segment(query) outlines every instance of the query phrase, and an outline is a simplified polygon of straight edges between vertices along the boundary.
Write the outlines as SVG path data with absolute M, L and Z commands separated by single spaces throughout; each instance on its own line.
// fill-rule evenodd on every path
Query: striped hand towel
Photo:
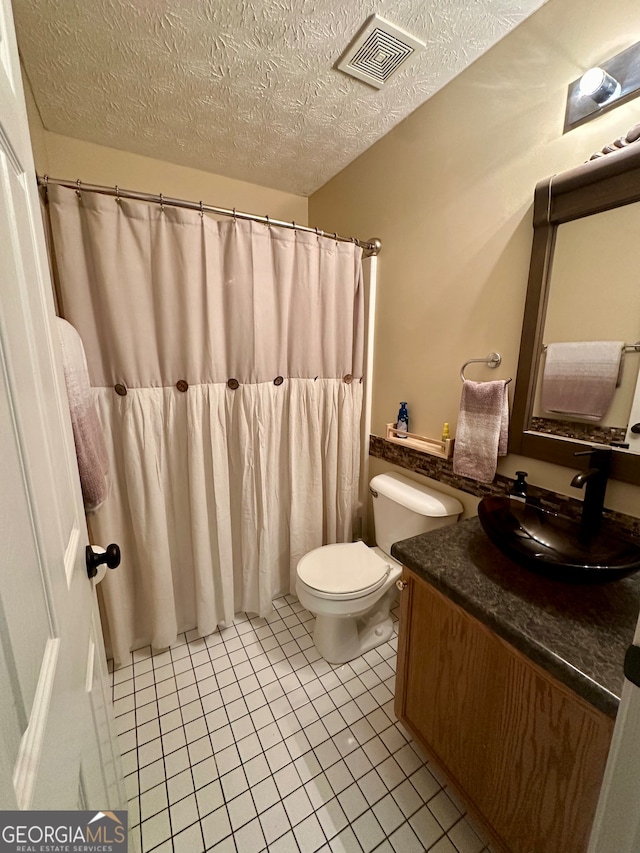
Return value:
M 610 406 L 620 378 L 624 341 L 586 341 L 577 342 L 550 343 L 547 347 L 542 382 L 541 405 L 545 411 L 573 415 L 590 420 L 601 420 Z
M 507 452 L 509 411 L 507 385 L 504 380 L 485 382 L 476 382 L 465 380 L 463 385 L 453 460 L 453 470 L 455 474 L 488 483 L 493 481 L 496 472 L 498 456 L 505 456 Z

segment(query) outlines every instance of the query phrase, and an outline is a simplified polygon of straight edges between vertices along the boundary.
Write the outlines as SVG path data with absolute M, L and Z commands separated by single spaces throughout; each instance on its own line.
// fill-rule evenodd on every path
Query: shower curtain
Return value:
M 157 650 L 171 645 L 179 631 L 194 628 L 203 636 L 230 622 L 238 609 L 267 616 L 273 597 L 295 591 L 295 567 L 304 552 L 329 542 L 350 541 L 358 496 L 363 344 L 363 293 L 360 249 L 354 244 L 248 221 L 219 220 L 199 212 L 49 186 L 48 193 L 59 309 L 82 337 L 109 452 L 111 487 L 107 501 L 89 520 L 95 543 L 118 542 L 123 563 L 101 583 L 112 655 L 124 663 L 130 650 L 149 643 Z

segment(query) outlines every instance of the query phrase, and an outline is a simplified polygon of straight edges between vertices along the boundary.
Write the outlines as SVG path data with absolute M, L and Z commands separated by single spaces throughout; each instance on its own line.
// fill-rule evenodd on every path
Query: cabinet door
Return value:
M 512 853 L 582 853 L 586 848 L 614 722 L 574 694 L 435 589 L 405 570 L 406 586 L 402 600 L 395 711 L 461 791 L 474 811 Z

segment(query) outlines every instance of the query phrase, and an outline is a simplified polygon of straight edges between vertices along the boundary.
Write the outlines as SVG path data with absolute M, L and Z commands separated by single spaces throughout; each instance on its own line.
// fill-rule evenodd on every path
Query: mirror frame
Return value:
M 509 452 L 550 462 L 574 469 L 584 467 L 574 456 L 576 452 L 583 451 L 594 443 L 533 432 L 528 429 L 533 408 L 536 385 L 540 369 L 544 329 L 557 227 L 563 223 L 629 204 L 640 200 L 640 144 L 630 144 L 621 148 L 610 146 L 611 151 L 568 171 L 544 180 L 537 184 L 534 196 L 533 219 L 534 233 L 509 440 Z M 615 447 L 612 451 L 611 478 L 640 485 L 640 455 Z

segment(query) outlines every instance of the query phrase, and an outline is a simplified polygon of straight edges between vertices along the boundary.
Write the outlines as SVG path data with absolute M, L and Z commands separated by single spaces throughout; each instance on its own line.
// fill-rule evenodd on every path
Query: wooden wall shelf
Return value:
M 448 459 L 453 455 L 454 439 L 439 440 L 433 439 L 417 434 L 397 430 L 394 423 L 386 424 L 386 439 L 400 445 L 407 446 L 440 458 Z

